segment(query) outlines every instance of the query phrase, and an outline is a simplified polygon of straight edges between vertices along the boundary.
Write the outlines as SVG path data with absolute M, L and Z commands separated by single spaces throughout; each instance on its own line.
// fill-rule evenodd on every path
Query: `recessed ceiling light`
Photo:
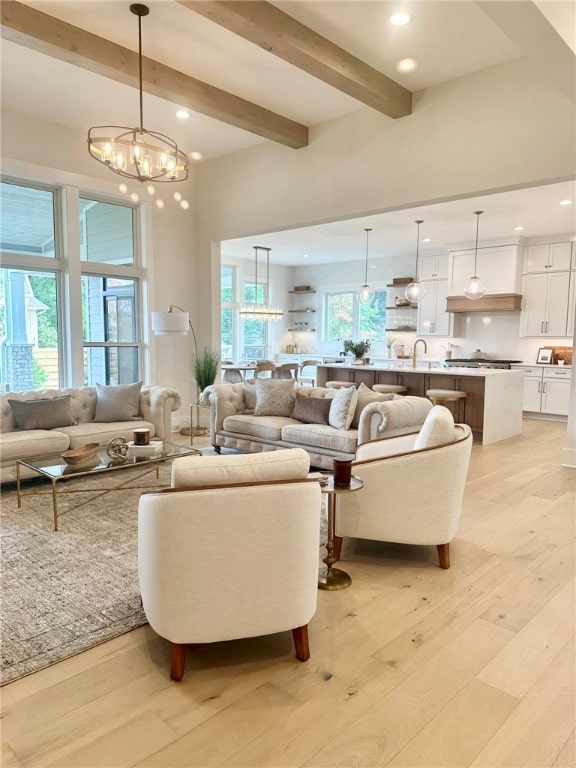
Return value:
M 302 258 L 306 259 L 309 258 L 309 254 L 304 254 L 303 253 Z
M 189 118 L 190 117 L 190 113 L 188 111 L 184 110 L 177 110 L 176 115 L 179 119 L 183 119 L 184 120 Z
M 376 265 L 371 265 L 371 269 L 376 269 Z
M 405 25 L 409 23 L 411 18 L 409 13 L 404 12 L 400 12 L 393 14 L 390 18 L 390 24 L 397 26 L 401 26 Z
M 432 242 L 432 238 L 428 237 L 426 238 L 425 238 L 421 241 L 425 243 Z
M 520 225 L 513 228 L 515 229 L 513 230 L 518 231 L 524 231 L 525 229 L 525 227 Z
M 406 73 L 414 71 L 417 67 L 417 63 L 415 60 L 408 58 L 399 61 L 396 66 L 396 69 L 401 72 Z
M 568 199 L 566 199 L 561 201 L 560 200 L 560 205 L 567 206 L 573 204 L 573 201 Z
M 197 161 L 202 159 L 202 157 L 203 157 L 201 153 L 196 151 L 194 151 L 190 153 L 190 158 Z

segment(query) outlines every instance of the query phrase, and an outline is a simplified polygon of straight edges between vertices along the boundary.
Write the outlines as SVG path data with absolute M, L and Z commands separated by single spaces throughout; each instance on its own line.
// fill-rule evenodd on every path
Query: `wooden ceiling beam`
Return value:
M 177 0 L 180 4 L 222 26 L 236 34 L 367 105 L 393 118 L 398 118 L 411 114 L 412 102 L 411 92 L 269 3 L 258 0 Z
M 13 0 L 3 0 L 0 4 L 1 16 L 1 34 L 3 38 L 132 87 L 138 88 L 138 53 L 128 49 Z M 143 90 L 160 98 L 292 148 L 300 148 L 308 145 L 308 128 L 285 117 L 166 66 L 159 62 L 143 57 Z

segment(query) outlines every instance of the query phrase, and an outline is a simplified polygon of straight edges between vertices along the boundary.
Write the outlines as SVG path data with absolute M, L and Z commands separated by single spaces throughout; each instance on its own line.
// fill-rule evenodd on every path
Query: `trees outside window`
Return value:
M 0 227 L 0 245 L 3 267 L 0 272 L 0 385 L 13 391 L 23 391 L 45 386 L 57 388 L 66 385 L 128 383 L 139 380 L 142 368 L 142 333 L 140 315 L 143 270 L 138 266 L 139 246 L 135 223 L 137 208 L 117 202 L 106 201 L 79 194 L 76 188 L 50 187 L 3 179 L 0 185 L 2 216 Z M 71 225 L 74 210 L 79 212 L 79 229 Z M 62 247 L 62 233 L 67 239 L 66 255 Z M 82 324 L 82 337 L 73 333 Z
M 359 301 L 356 293 L 351 291 L 326 293 L 324 297 L 323 314 L 324 341 L 337 341 L 345 339 L 364 339 L 368 338 L 374 341 L 385 341 L 386 323 L 386 290 L 377 290 L 371 303 L 364 304 Z

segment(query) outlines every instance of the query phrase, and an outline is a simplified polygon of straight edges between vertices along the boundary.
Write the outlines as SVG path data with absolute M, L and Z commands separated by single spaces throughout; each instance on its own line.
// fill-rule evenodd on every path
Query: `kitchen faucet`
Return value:
M 414 343 L 413 347 L 412 360 L 412 367 L 415 368 L 416 366 L 416 353 L 417 343 L 422 342 L 424 346 L 424 352 L 426 355 L 427 351 L 427 344 L 425 340 L 421 338 L 418 338 Z

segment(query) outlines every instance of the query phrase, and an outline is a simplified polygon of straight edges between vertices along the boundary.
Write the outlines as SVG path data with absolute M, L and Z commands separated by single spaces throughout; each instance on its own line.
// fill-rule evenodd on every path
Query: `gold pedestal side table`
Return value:
M 190 435 L 190 444 L 193 445 L 194 437 L 208 436 L 210 430 L 206 427 L 201 427 L 199 424 L 199 419 L 200 409 L 206 409 L 210 410 L 210 405 L 207 405 L 199 403 L 192 403 L 190 407 L 190 418 L 191 426 L 182 428 L 179 432 L 184 435 Z M 194 413 L 196 413 L 196 419 L 194 419 Z M 197 425 L 193 425 L 195 421 Z
M 321 492 L 328 495 L 328 525 L 326 549 L 327 553 L 323 561 L 327 567 L 319 569 L 318 585 L 319 589 L 332 591 L 344 589 L 350 586 L 352 579 L 345 571 L 331 567 L 337 560 L 333 553 L 334 548 L 335 520 L 337 509 L 337 500 L 339 495 L 357 491 L 363 488 L 363 480 L 357 476 L 353 475 L 350 484 L 346 486 L 338 486 L 334 484 L 334 477 L 330 474 L 326 484 L 321 486 Z

